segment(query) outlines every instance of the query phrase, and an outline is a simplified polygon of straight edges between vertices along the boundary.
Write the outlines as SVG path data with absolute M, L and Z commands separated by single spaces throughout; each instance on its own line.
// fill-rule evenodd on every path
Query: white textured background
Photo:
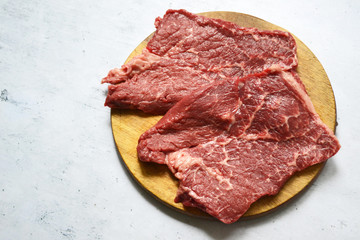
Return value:
M 17 239 L 354 239 L 360 239 L 360 164 L 359 160 L 360 138 L 359 80 L 360 1 L 315 1 L 260 1 L 207 0 L 197 1 L 123 1 L 76 0 L 44 1 L 0 0 L 0 240 Z M 231 225 L 225 225 L 217 221 L 204 220 L 178 213 L 158 202 L 141 189 L 132 179 L 121 162 L 112 138 L 109 109 L 103 106 L 107 87 L 99 82 L 111 68 L 120 66 L 135 47 L 154 30 L 153 21 L 158 16 L 162 16 L 168 8 L 184 8 L 192 12 L 216 11 L 220 10 L 241 12 L 256 16 L 287 29 L 302 40 L 317 56 L 327 72 L 333 87 L 337 104 L 338 120 L 337 135 L 342 145 L 340 152 L 327 163 L 322 173 L 312 186 L 298 198 L 269 215 L 250 221 L 240 221 Z

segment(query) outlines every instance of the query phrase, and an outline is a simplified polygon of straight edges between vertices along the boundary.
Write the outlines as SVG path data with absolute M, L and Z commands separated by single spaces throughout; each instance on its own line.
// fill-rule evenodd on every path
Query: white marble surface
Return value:
M 264 1 L 260 0 L 248 1 L 159 1 L 93 1 L 68 0 L 62 1 L 42 1 L 0 0 L 0 231 L 0 240 L 17 239 L 276 239 L 355 239 L 360 239 L 360 223 L 359 160 L 360 138 L 359 84 L 360 1 Z M 143 191 L 131 178 L 121 161 L 114 144 L 111 130 L 109 109 L 103 106 L 107 87 L 100 84 L 100 80 L 111 68 L 120 66 L 135 47 L 154 30 L 153 22 L 155 17 L 163 15 L 168 8 L 184 8 L 193 12 L 199 12 L 220 10 L 241 12 L 259 17 L 289 30 L 303 41 L 315 54 L 323 65 L 332 83 L 337 103 L 338 120 L 337 135 L 342 145 L 340 152 L 328 162 L 320 176 L 306 192 L 286 206 L 266 216 L 250 221 L 242 221 L 229 225 L 184 215 L 166 207 Z

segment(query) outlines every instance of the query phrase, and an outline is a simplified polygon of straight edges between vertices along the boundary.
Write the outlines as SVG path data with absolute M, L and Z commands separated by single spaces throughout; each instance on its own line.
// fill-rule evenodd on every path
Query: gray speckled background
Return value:
M 79 1 L 42 1 L 0 0 L 0 239 L 193 239 L 295 239 L 358 239 L 360 232 L 359 152 L 360 138 L 358 94 L 360 90 L 359 76 L 360 8 L 359 1 L 249 1 L 139 1 Z M 120 66 L 135 47 L 154 30 L 153 21 L 158 16 L 162 16 L 168 8 L 184 8 L 193 12 L 214 11 L 218 10 L 242 12 L 259 17 L 289 30 L 303 41 L 315 54 L 323 65 L 331 81 L 336 96 L 339 125 L 336 132 L 343 147 L 336 156 L 329 160 L 320 176 L 308 190 L 298 198 L 271 214 L 251 221 L 241 221 L 231 225 L 187 216 L 172 210 L 158 202 L 139 187 L 132 179 L 121 162 L 112 138 L 109 109 L 103 106 L 107 88 L 99 82 L 111 68 Z

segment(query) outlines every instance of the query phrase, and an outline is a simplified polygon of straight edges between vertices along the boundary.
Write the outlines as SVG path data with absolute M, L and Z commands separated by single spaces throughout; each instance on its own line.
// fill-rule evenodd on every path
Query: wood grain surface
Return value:
M 150 163 L 143 163 L 138 160 L 136 149 L 139 136 L 157 122 L 162 116 L 150 116 L 139 111 L 129 110 L 120 110 L 112 109 L 111 114 L 111 121 L 114 139 L 123 160 L 129 171 L 136 181 L 145 189 L 163 203 L 181 212 L 193 215 L 205 217 L 211 217 L 197 208 L 184 207 L 181 203 L 173 203 L 175 198 L 178 186 L 178 181 L 167 168 L 167 166 Z M 299 64 L 297 70 L 301 78 L 304 83 L 317 112 L 324 123 L 335 132 L 336 118 L 336 110 L 335 101 L 331 85 L 327 76 L 321 64 L 315 56 L 306 45 L 293 35 L 296 40 L 298 48 L 297 52 Z M 321 163 L 308 168 L 296 174 L 288 180 L 280 192 L 276 195 L 263 197 L 253 204 L 241 219 L 246 219 L 250 217 L 256 217 L 273 210 L 291 199 L 308 186 L 316 177 L 319 174 L 325 163 Z M 263 30 L 286 30 L 256 17 L 240 13 L 232 12 L 208 12 L 199 14 L 205 16 L 227 20 L 244 27 L 254 27 Z M 151 36 L 150 34 L 131 54 L 126 62 L 136 55 L 140 54 L 142 50 L 146 45 Z

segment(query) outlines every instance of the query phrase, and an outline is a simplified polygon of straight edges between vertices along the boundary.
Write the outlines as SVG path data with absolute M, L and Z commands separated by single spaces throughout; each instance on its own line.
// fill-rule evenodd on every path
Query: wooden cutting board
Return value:
M 145 163 L 138 161 L 136 149 L 139 136 L 157 122 L 162 116 L 150 116 L 139 111 L 129 110 L 119 110 L 113 109 L 111 112 L 111 121 L 114 139 L 117 147 L 126 166 L 131 174 L 138 183 L 161 202 L 179 211 L 193 215 L 207 217 L 211 217 L 197 208 L 184 207 L 181 203 L 173 203 L 175 198 L 178 186 L 178 181 L 172 175 L 165 165 L 160 165 L 152 163 Z M 336 118 L 336 110 L 335 101 L 331 85 L 327 76 L 321 64 L 315 56 L 305 44 L 295 37 L 298 48 L 298 58 L 299 64 L 297 70 L 301 78 L 304 83 L 317 112 L 324 123 L 335 132 Z M 244 215 L 242 219 L 261 215 L 270 211 L 290 200 L 310 184 L 320 172 L 325 163 L 323 163 L 308 168 L 296 174 L 291 178 L 288 181 L 277 195 L 264 197 L 255 202 L 251 207 Z M 263 30 L 286 30 L 256 17 L 240 13 L 232 12 L 208 12 L 199 14 L 207 17 L 224 19 L 245 27 L 254 27 Z M 143 49 L 152 35 L 150 35 L 131 53 L 126 62 L 136 55 L 140 54 Z

